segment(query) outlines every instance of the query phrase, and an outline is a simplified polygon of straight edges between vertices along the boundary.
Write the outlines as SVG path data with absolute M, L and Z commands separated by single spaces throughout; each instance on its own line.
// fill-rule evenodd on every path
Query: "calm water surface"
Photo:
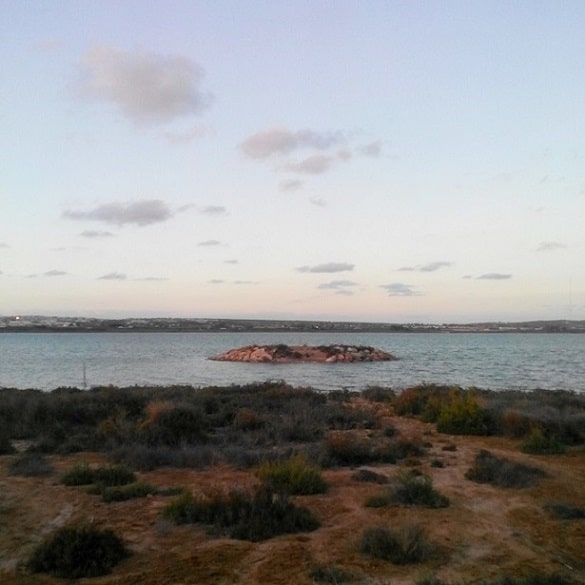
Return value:
M 83 387 L 85 370 L 87 387 L 112 384 L 122 386 L 141 384 L 153 385 L 186 384 L 197 386 L 238 384 L 271 379 L 283 380 L 295 386 L 308 386 L 325 390 L 345 388 L 362 389 L 370 385 L 381 385 L 399 388 L 423 382 L 435 382 L 494 389 L 565 389 L 585 393 L 585 335 L 555 334 L 421 334 L 221 333 L 130 333 L 0 333 L 0 387 L 51 389 L 61 386 Z M 265 344 L 277 343 L 318 345 L 339 343 L 373 345 L 400 357 L 400 361 L 350 364 L 247 364 L 209 361 L 209 357 L 228 349 L 254 343 Z

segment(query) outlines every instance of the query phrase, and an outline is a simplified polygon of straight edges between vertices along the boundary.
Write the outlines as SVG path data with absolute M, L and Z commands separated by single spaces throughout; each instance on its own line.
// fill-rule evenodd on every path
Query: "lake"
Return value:
M 398 389 L 414 384 L 435 382 L 491 389 L 562 389 L 585 393 L 585 335 L 567 334 L 530 334 L 360 333 L 139 333 L 131 332 L 109 333 L 2 333 L 0 337 L 0 387 L 51 389 L 62 386 L 84 387 L 84 370 L 86 387 L 111 384 L 116 386 L 186 384 L 195 386 L 226 385 L 278 379 L 296 386 L 310 386 L 317 389 L 362 389 L 372 385 L 382 385 Z M 228 349 L 253 344 L 301 344 L 316 345 L 337 343 L 374 346 L 398 356 L 399 361 L 349 364 L 259 364 L 209 361 L 209 357 Z

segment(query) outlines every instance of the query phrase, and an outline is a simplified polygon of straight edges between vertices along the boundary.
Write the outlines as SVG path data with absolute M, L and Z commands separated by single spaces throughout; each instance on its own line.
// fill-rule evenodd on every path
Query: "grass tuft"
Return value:
M 410 525 L 396 530 L 391 530 L 385 527 L 371 527 L 364 530 L 360 544 L 360 549 L 362 553 L 377 559 L 386 560 L 398 565 L 419 563 L 427 559 L 431 554 L 432 548 L 419 525 Z
M 310 465 L 305 457 L 301 455 L 298 455 L 282 461 L 266 462 L 262 463 L 256 472 L 256 476 L 276 492 L 282 492 L 294 495 L 305 495 L 323 493 L 327 491 L 328 486 L 321 473 L 321 469 L 315 465 Z

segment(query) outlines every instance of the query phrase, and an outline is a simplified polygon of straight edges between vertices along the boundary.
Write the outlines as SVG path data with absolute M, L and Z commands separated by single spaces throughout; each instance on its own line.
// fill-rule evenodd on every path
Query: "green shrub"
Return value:
M 538 468 L 519 463 L 515 463 L 504 458 L 499 458 L 495 456 L 487 450 L 481 450 L 476 456 L 473 467 L 468 470 L 465 474 L 466 478 L 479 483 L 488 483 L 496 486 L 505 487 L 524 488 L 532 485 L 542 478 L 546 477 L 546 473 Z
M 437 420 L 437 429 L 440 433 L 463 435 L 490 435 L 494 434 L 496 426 L 493 414 L 489 411 L 481 407 L 474 393 L 469 392 L 451 392 L 449 402 L 441 407 Z
M 106 487 L 101 490 L 102 500 L 107 503 L 114 502 L 125 501 L 130 499 L 146 497 L 146 496 L 157 493 L 157 489 L 149 484 L 141 481 L 119 486 Z
M 95 484 L 99 486 L 99 493 L 106 487 L 121 486 L 135 482 L 136 480 L 135 474 L 128 468 L 122 465 L 116 465 L 94 468 L 90 467 L 87 463 L 82 463 L 76 465 L 61 477 L 61 483 L 68 486 L 78 486 Z
M 328 487 L 326 482 L 322 476 L 320 468 L 309 464 L 304 456 L 298 455 L 287 460 L 271 462 L 265 462 L 260 466 L 256 472 L 257 477 L 272 488 L 276 492 L 282 492 L 294 495 L 304 495 L 321 493 L 325 493 Z
M 565 450 L 564 446 L 553 436 L 546 436 L 541 429 L 534 427 L 521 445 L 521 451 L 530 454 L 562 454 Z
M 240 491 L 232 491 L 228 493 L 218 493 L 208 497 L 197 498 L 187 492 L 168 504 L 164 510 L 165 517 L 178 524 L 199 522 L 212 525 L 217 529 L 226 530 L 232 538 L 254 541 L 261 541 L 280 534 L 312 531 L 319 527 L 319 520 L 306 508 L 296 506 L 288 500 L 287 494 L 275 494 L 268 486 L 262 486 L 250 494 Z
M 422 506 L 429 508 L 443 508 L 449 506 L 449 499 L 434 489 L 432 480 L 429 476 L 409 471 L 398 476 L 398 485 L 393 489 L 391 494 L 394 502 L 406 505 Z
M 78 464 L 61 476 L 61 483 L 67 486 L 74 486 L 89 485 L 94 483 L 94 471 L 86 462 Z
M 434 489 L 431 478 L 417 471 L 413 470 L 399 474 L 397 485 L 387 489 L 384 493 L 370 497 L 366 502 L 366 507 L 384 507 L 397 504 L 411 506 L 420 506 L 434 509 L 448 507 L 449 505 L 449 499 Z
M 365 529 L 361 537 L 360 548 L 362 553 L 377 559 L 386 560 L 398 565 L 418 563 L 427 559 L 431 553 L 431 547 L 419 525 L 411 525 L 406 527 L 393 530 L 383 527 L 374 527 Z
M 9 471 L 10 475 L 29 477 L 39 477 L 51 475 L 54 471 L 53 467 L 44 455 L 35 453 L 25 453 L 17 458 L 10 464 Z
M 90 525 L 73 527 L 64 527 L 59 529 L 44 542 L 35 549 L 28 561 L 27 566 L 34 573 L 48 573 L 56 577 L 70 579 L 76 579 L 86 577 L 96 577 L 110 573 L 115 565 L 128 556 L 128 552 L 120 538 L 111 529 L 101 530 Z

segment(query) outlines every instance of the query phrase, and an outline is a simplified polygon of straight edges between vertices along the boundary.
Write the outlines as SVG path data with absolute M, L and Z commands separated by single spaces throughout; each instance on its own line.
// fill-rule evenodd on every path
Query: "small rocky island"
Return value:
M 399 359 L 391 354 L 379 349 L 370 346 L 350 345 L 291 346 L 284 344 L 276 345 L 252 345 L 233 349 L 209 358 L 216 361 L 251 362 L 258 363 L 274 363 L 278 364 L 285 363 L 345 363 L 383 361 L 389 361 Z

